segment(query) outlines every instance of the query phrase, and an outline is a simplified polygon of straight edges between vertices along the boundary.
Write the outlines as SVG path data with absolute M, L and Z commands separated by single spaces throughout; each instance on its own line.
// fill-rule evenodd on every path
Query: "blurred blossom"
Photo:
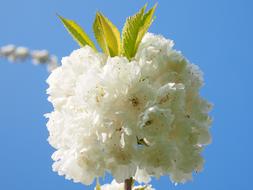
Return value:
M 16 47 L 14 45 L 10 44 L 5 46 L 4 46 L 0 48 L 0 56 L 9 58 L 15 51 Z
M 15 63 L 23 62 L 29 60 L 30 58 L 35 65 L 42 64 L 47 64 L 47 68 L 49 72 L 50 72 L 58 66 L 58 58 L 54 55 L 48 54 L 50 53 L 46 50 L 29 50 L 28 48 L 19 46 L 16 46 L 12 44 L 10 44 L 0 48 L 0 58 L 5 58 L 9 61 Z
M 43 64 L 49 61 L 49 52 L 46 50 L 35 50 L 31 52 L 31 54 L 33 61 L 34 64 Z

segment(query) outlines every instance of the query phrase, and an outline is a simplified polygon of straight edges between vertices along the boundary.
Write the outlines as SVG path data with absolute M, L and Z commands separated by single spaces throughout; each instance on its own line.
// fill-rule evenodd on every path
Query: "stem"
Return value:
M 49 54 L 50 53 L 46 50 L 29 50 L 28 48 L 19 46 L 11 45 L 5 45 L 7 46 L 0 47 L 0 59 L 3 58 L 5 58 L 11 62 L 19 63 L 20 62 L 24 62 L 31 59 L 34 64 L 47 64 L 48 70 L 50 72 L 58 66 L 57 62 L 57 58 L 55 55 Z
M 124 190 L 132 190 L 133 178 L 132 177 L 130 178 L 125 180 L 124 186 Z

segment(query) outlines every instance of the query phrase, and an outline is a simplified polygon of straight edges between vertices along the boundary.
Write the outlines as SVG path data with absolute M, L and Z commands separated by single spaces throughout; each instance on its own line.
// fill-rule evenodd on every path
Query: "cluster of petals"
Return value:
M 70 56 L 62 58 L 62 65 L 53 71 L 47 81 L 49 85 L 47 92 L 49 96 L 49 101 L 53 104 L 54 110 L 46 115 L 49 119 L 47 125 L 49 132 L 49 142 L 56 150 L 52 156 L 54 161 L 53 170 L 73 181 L 89 185 L 97 178 L 110 172 L 119 184 L 133 176 L 138 183 L 148 183 L 152 177 L 169 176 L 173 182 L 185 182 L 192 178 L 192 173 L 201 171 L 204 161 L 201 154 L 205 146 L 209 144 L 211 140 L 209 129 L 211 122 L 209 114 L 212 105 L 202 98 L 199 91 L 203 84 L 203 76 L 198 66 L 192 64 L 179 52 L 173 49 L 174 42 L 161 36 L 147 33 L 143 39 L 134 58 L 130 60 L 121 56 L 109 57 L 102 53 L 96 52 L 88 46 L 75 50 Z

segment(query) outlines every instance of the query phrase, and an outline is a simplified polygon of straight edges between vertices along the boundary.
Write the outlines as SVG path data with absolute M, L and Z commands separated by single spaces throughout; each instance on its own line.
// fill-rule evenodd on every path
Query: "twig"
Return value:
M 133 180 L 132 176 L 131 178 L 125 180 L 124 185 L 124 189 L 127 190 L 132 190 Z
M 29 50 L 29 49 L 25 47 L 17 46 L 11 44 L 1 47 L 0 48 L 0 57 L 4 58 L 11 62 L 16 63 L 22 62 L 26 61 L 30 59 L 35 65 L 42 64 L 47 64 L 47 68 L 49 72 L 50 72 L 58 66 L 58 58 L 54 55 L 48 54 L 50 53 L 46 50 Z

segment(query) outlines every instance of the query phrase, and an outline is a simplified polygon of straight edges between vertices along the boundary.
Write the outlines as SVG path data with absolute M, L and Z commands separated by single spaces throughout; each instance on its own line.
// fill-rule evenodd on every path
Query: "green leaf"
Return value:
M 123 29 L 122 34 L 122 54 L 128 58 L 129 59 L 133 57 L 136 51 L 135 49 L 136 41 L 138 36 L 139 30 L 142 24 L 142 19 L 146 8 L 146 4 L 138 13 L 133 16 L 129 17 L 126 22 Z
M 140 29 L 137 40 L 136 44 L 138 44 L 139 45 L 146 32 L 147 32 L 152 23 L 154 19 L 154 17 L 153 16 L 157 6 L 157 4 L 155 4 L 154 7 L 149 10 L 143 17 L 143 25 Z M 138 46 L 137 47 L 138 49 Z
M 93 26 L 93 30 L 96 38 L 102 50 L 108 55 L 112 57 L 120 54 L 121 43 L 120 40 L 120 33 L 116 26 L 107 18 L 101 13 L 97 12 L 96 15 L 96 17 Z
M 96 50 L 96 48 L 94 44 L 88 36 L 84 31 L 75 21 L 64 18 L 62 16 L 58 15 L 58 16 L 64 25 L 65 27 L 71 35 L 77 42 L 81 47 L 88 45 L 95 50 Z
M 145 12 L 147 4 L 136 14 L 128 18 L 124 26 L 122 34 L 122 54 L 128 58 L 129 59 L 133 58 L 135 55 L 138 49 L 140 43 L 145 34 L 151 25 L 153 21 L 153 17 L 157 4 L 146 13 Z

